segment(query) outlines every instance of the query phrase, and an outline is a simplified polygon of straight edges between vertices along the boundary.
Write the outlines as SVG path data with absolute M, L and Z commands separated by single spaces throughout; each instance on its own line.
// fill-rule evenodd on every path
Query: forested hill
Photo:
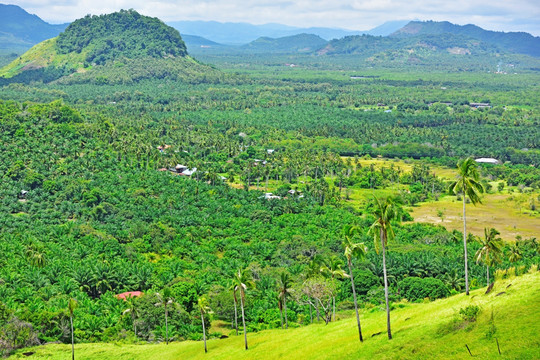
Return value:
M 242 49 L 249 52 L 272 53 L 302 53 L 312 52 L 324 47 L 327 43 L 327 41 L 316 35 L 310 34 L 299 34 L 275 39 L 267 37 L 262 37 L 243 46 Z
M 18 6 L 14 5 L 10 5 L 0 4 L 0 48 L 18 49 L 19 48 L 28 48 L 33 45 L 47 39 L 55 37 L 66 28 L 67 24 L 51 25 L 35 15 L 30 14 Z
M 188 57 L 185 44 L 177 30 L 166 25 L 158 19 L 140 15 L 135 10 L 122 10 L 115 13 L 97 16 L 87 16 L 72 23 L 57 37 L 38 44 L 7 66 L 0 70 L 0 77 L 11 78 L 10 82 L 25 82 L 40 79 L 45 82 L 56 80 L 67 75 L 74 75 L 65 81 L 73 82 L 88 81 L 106 83 L 123 83 L 135 81 L 144 78 L 164 78 L 183 79 L 189 81 L 203 76 L 207 78 L 216 75 L 216 71 L 200 64 Z
M 528 33 L 522 32 L 498 32 L 485 30 L 475 25 L 469 24 L 464 26 L 456 25 L 446 21 L 441 22 L 429 21 L 424 22 L 418 21 L 411 21 L 405 26 L 391 35 L 391 37 L 397 37 L 402 38 L 428 34 L 432 35 L 449 34 L 463 35 L 494 45 L 507 52 L 512 52 L 530 55 L 536 57 L 540 56 L 540 37 L 535 37 Z

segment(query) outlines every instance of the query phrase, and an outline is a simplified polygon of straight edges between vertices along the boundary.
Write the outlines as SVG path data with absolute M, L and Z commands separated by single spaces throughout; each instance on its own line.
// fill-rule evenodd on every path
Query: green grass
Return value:
M 386 338 L 385 313 L 377 308 L 361 311 L 361 318 L 365 341 L 360 344 L 354 317 L 347 318 L 328 325 L 319 324 L 286 330 L 272 330 L 248 334 L 249 350 L 243 350 L 243 336 L 234 336 L 224 340 L 213 339 L 208 342 L 209 354 L 204 354 L 202 342 L 187 341 L 169 344 L 122 345 L 118 344 L 76 344 L 76 359 L 157 359 L 161 360 L 176 359 L 397 359 L 470 359 L 465 345 L 469 346 L 475 359 L 540 359 L 540 323 L 538 319 L 540 308 L 540 273 L 534 273 L 499 281 L 491 293 L 485 296 L 485 288 L 472 291 L 470 297 L 462 294 L 433 302 L 417 304 L 401 303 L 391 313 L 394 339 L 390 341 Z M 27 359 L 22 353 L 28 351 L 37 352 L 28 358 L 57 360 L 70 358 L 71 345 L 48 345 L 29 349 L 21 350 L 9 359 Z M 482 309 L 476 322 L 468 323 L 462 321 L 458 314 L 460 309 L 469 305 L 477 305 Z M 492 328 L 490 320 L 492 313 L 496 330 L 490 338 L 488 334 Z M 495 338 L 499 340 L 502 356 L 499 357 Z

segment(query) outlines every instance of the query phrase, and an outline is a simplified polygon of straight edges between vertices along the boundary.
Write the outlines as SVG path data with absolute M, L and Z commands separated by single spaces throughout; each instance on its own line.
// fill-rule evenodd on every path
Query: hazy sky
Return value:
M 430 20 L 441 21 L 445 20 L 462 25 L 472 23 L 489 30 L 506 31 L 525 31 L 540 37 L 540 0 L 440 0 L 10 0 L 3 0 L 4 3 L 17 5 L 51 23 L 70 22 L 87 14 L 101 14 L 113 12 L 122 9 L 134 9 L 145 15 L 157 17 L 164 21 L 193 20 L 213 20 L 223 22 L 245 22 L 260 24 L 272 22 L 302 27 L 320 26 L 345 28 L 355 30 L 367 30 L 391 20 Z

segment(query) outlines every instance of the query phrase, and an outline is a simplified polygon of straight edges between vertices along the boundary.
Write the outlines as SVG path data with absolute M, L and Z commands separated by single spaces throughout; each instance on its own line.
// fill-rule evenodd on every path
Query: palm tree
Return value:
M 165 316 L 166 336 L 166 344 L 168 345 L 169 340 L 168 333 L 168 305 L 172 305 L 174 303 L 174 299 L 172 297 L 171 290 L 168 286 L 163 289 L 163 294 L 156 293 L 157 299 L 158 297 L 158 302 L 154 305 L 158 307 L 163 305 L 165 312 Z
M 285 315 L 285 321 L 286 327 L 288 330 L 287 309 L 286 301 L 287 299 L 287 295 L 289 295 L 292 283 L 292 279 L 289 273 L 284 271 L 280 274 L 279 283 L 278 296 L 280 303 L 281 318 L 283 318 L 283 312 Z M 283 320 L 281 323 L 283 329 Z
M 342 268 L 343 262 L 336 256 L 332 256 L 321 268 L 321 272 L 324 276 L 329 277 L 333 280 L 337 278 L 342 278 L 349 277 L 347 274 Z M 337 320 L 336 319 L 335 295 L 335 294 L 334 293 L 332 297 L 333 315 L 333 321 Z
M 234 279 L 233 278 L 230 284 L 229 290 L 231 290 L 233 294 L 234 304 L 234 323 L 237 337 L 238 335 L 237 310 L 237 303 L 238 305 L 237 295 L 236 280 L 235 282 L 236 275 Z
M 522 257 L 521 250 L 519 247 L 517 242 L 513 242 L 512 244 L 511 242 L 510 248 L 509 261 L 513 263 L 519 261 Z
M 391 222 L 396 216 L 396 210 L 392 200 L 388 198 L 383 202 L 376 198 L 376 206 L 374 210 L 374 215 L 376 216 L 376 220 L 371 226 L 368 232 L 369 235 L 373 236 L 376 250 L 379 254 L 379 245 L 378 241 L 380 237 L 380 244 L 382 249 L 383 265 L 383 270 L 385 293 L 385 297 L 387 317 L 387 326 L 388 338 L 392 339 L 390 323 L 389 294 L 388 296 L 388 279 L 386 265 L 386 249 L 388 241 L 394 239 L 394 233 L 392 229 Z
M 210 309 L 208 305 L 208 301 L 207 301 L 206 297 L 202 296 L 203 297 L 198 298 L 198 307 L 199 311 L 200 311 L 202 324 L 203 334 L 204 348 L 206 354 L 207 352 L 206 338 L 205 325 L 204 318 L 204 314 L 208 313 Z
M 75 359 L 74 354 L 74 337 L 73 320 L 73 316 L 74 310 L 78 307 L 78 303 L 77 302 L 74 298 L 70 298 L 68 302 L 68 309 L 70 316 L 71 333 L 72 353 L 72 360 L 74 360 Z
M 247 270 L 239 270 L 235 275 L 235 291 L 239 291 L 240 295 L 240 299 L 242 319 L 243 325 L 245 345 L 245 349 L 248 350 L 247 337 L 246 327 L 245 322 L 245 314 L 244 310 L 245 296 L 245 292 L 252 283 L 251 279 Z
M 354 237 L 358 231 L 357 227 L 349 225 L 346 225 L 343 230 L 344 234 L 344 239 L 343 244 L 344 250 L 344 254 L 347 259 L 349 270 L 349 275 L 351 279 L 351 284 L 353 293 L 353 297 L 359 334 L 359 340 L 363 343 L 363 339 L 361 329 L 361 325 L 359 317 L 358 309 L 356 292 L 354 282 L 354 278 L 352 270 L 352 258 L 364 258 L 367 252 L 367 247 L 362 243 L 354 243 L 353 241 Z
M 126 296 L 126 300 L 128 307 L 125 311 L 124 309 L 123 315 L 129 313 L 132 319 L 134 329 L 134 333 L 136 337 L 137 335 L 136 318 L 138 317 L 139 311 L 136 298 L 132 296 L 128 296 L 127 298 Z
M 457 165 L 458 173 L 455 181 L 450 184 L 449 189 L 453 194 L 457 194 L 461 193 L 463 196 L 463 219 L 464 229 L 463 233 L 464 251 L 465 281 L 466 295 L 469 295 L 468 266 L 467 241 L 466 220 L 466 197 L 468 197 L 473 204 L 481 203 L 480 194 L 484 192 L 484 189 L 482 185 L 479 181 L 479 175 L 476 162 L 470 157 L 464 160 L 460 160 Z
M 477 264 L 481 261 L 486 265 L 487 277 L 487 286 L 489 287 L 490 283 L 489 276 L 489 267 L 495 263 L 500 261 L 500 256 L 502 252 L 503 243 L 502 239 L 497 237 L 497 235 L 500 235 L 500 232 L 493 228 L 488 229 L 484 228 L 484 235 L 485 233 L 484 239 L 478 238 L 479 243 L 480 241 L 481 248 L 476 252 L 475 256 Z

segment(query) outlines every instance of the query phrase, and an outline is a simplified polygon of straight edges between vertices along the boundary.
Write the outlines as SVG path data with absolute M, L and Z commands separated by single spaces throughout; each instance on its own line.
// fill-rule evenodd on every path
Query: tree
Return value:
M 71 335 L 72 351 L 72 360 L 76 359 L 75 358 L 74 353 L 74 335 L 73 320 L 73 316 L 74 310 L 78 307 L 78 303 L 77 302 L 74 298 L 70 298 L 68 302 L 68 309 L 70 316 Z
M 287 306 L 286 302 L 287 300 L 287 296 L 290 292 L 290 288 L 292 284 L 292 279 L 289 273 L 284 271 L 280 275 L 278 286 L 279 286 L 278 293 L 278 297 L 281 305 L 280 309 L 282 320 L 283 318 L 283 312 L 285 315 L 285 321 L 286 327 L 288 330 L 287 310 Z M 283 329 L 283 319 L 281 323 Z
M 519 247 L 518 242 L 514 242 L 510 244 L 510 248 L 509 261 L 513 263 L 518 261 L 521 260 L 522 257 L 521 250 Z
M 230 289 L 233 293 L 234 307 L 234 322 L 236 333 L 237 337 L 238 335 L 238 327 L 237 316 L 237 303 L 238 305 L 237 296 L 237 289 L 236 284 L 237 286 L 235 279 L 236 279 L 236 275 L 235 274 L 235 278 L 233 278 L 230 284 L 229 291 Z
M 367 247 L 362 243 L 353 243 L 354 238 L 358 231 L 358 228 L 354 226 L 346 225 L 343 230 L 344 236 L 343 246 L 344 248 L 344 254 L 347 259 L 349 270 L 349 275 L 351 280 L 351 284 L 353 293 L 353 297 L 356 314 L 359 336 L 359 340 L 363 343 L 363 338 L 361 330 L 361 325 L 359 317 L 358 309 L 356 292 L 354 282 L 354 278 L 352 270 L 352 258 L 364 258 L 367 252 Z
M 482 185 L 479 181 L 479 175 L 476 162 L 470 157 L 464 160 L 460 160 L 457 165 L 458 173 L 456 180 L 451 183 L 449 187 L 450 192 L 457 195 L 461 193 L 463 196 L 463 219 L 464 229 L 463 233 L 464 251 L 465 281 L 466 295 L 469 295 L 468 266 L 467 241 L 466 220 L 466 197 L 468 197 L 473 204 L 481 203 L 480 194 L 485 192 Z
M 168 345 L 169 340 L 168 333 L 168 306 L 173 304 L 174 303 L 174 299 L 172 297 L 171 290 L 169 287 L 165 287 L 163 290 L 162 294 L 156 293 L 156 295 L 159 301 L 154 305 L 157 307 L 162 306 L 164 307 L 165 315 L 166 339 L 166 344 Z
M 391 198 L 386 198 L 382 203 L 379 199 L 375 198 L 376 202 L 376 206 L 373 212 L 376 217 L 375 221 L 371 226 L 368 232 L 369 235 L 373 236 L 375 245 L 376 252 L 379 253 L 379 249 L 382 250 L 384 283 L 387 318 L 387 328 L 388 338 L 392 340 L 390 321 L 389 296 L 388 293 L 388 279 L 386 265 L 386 248 L 389 240 L 394 239 L 394 233 L 390 222 L 396 217 L 396 210 L 393 202 Z M 380 248 L 378 241 L 380 237 Z
M 346 273 L 342 268 L 343 262 L 336 256 L 332 256 L 329 260 L 328 259 L 321 268 L 321 273 L 325 276 L 330 277 L 333 281 L 337 278 L 341 278 L 350 277 Z M 335 297 L 334 293 L 332 297 L 333 317 L 333 321 L 337 320 L 336 319 Z
M 201 316 L 203 335 L 204 347 L 205 353 L 207 353 L 206 336 L 205 325 L 204 318 L 204 314 L 208 313 L 210 309 L 208 305 L 208 301 L 207 301 L 206 297 L 202 296 L 202 297 L 198 298 L 198 308 L 200 312 Z
M 130 296 L 126 296 L 126 300 L 128 307 L 125 311 L 124 309 L 123 315 L 129 313 L 132 319 L 134 329 L 134 333 L 136 337 L 137 335 L 136 317 L 137 318 L 139 314 L 139 309 L 138 309 L 136 297 Z
M 239 269 L 235 276 L 235 291 L 239 291 L 240 295 L 240 299 L 242 319 L 243 325 L 245 345 L 245 349 L 248 350 L 247 335 L 245 321 L 245 314 L 244 310 L 245 298 L 245 292 L 250 285 L 251 287 L 252 282 L 251 277 L 246 269 L 242 270 Z
M 495 265 L 493 264 L 500 261 L 500 257 L 502 253 L 503 242 L 502 239 L 497 237 L 497 235 L 500 235 L 500 232 L 493 228 L 488 229 L 486 227 L 484 230 L 484 238 L 477 238 L 481 246 L 481 248 L 475 253 L 476 263 L 481 262 L 486 265 L 487 279 L 487 286 L 489 287 L 490 283 L 489 276 L 489 267 Z

